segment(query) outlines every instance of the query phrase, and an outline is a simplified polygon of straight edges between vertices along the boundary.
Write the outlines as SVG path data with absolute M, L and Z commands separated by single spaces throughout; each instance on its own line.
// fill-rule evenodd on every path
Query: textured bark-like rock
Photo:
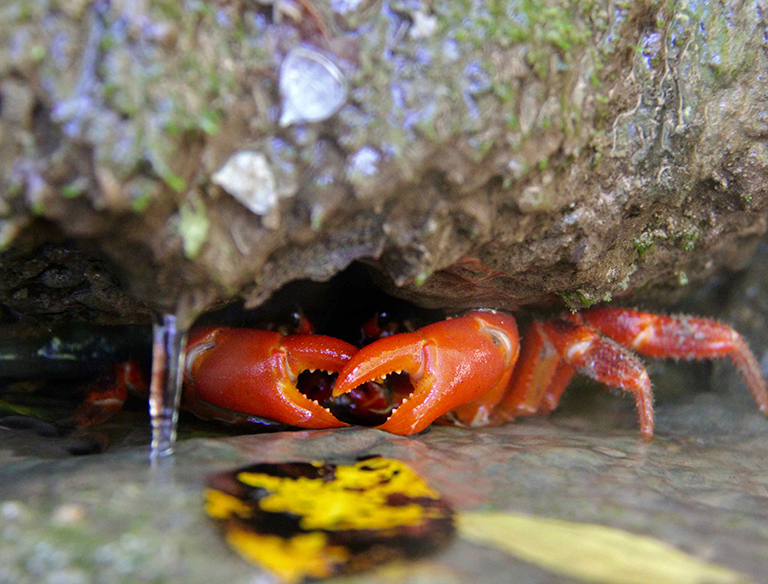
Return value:
M 688 282 L 743 265 L 766 228 L 768 201 L 768 90 L 765 3 L 636 2 L 617 5 L 559 1 L 500 3 L 454 2 L 266 3 L 68 2 L 8 0 L 0 11 L 0 247 L 0 302 L 11 314 L 79 315 L 66 295 L 42 308 L 38 297 L 50 289 L 51 247 L 36 251 L 43 240 L 88 251 L 95 276 L 59 289 L 80 293 L 77 306 L 106 320 L 131 320 L 146 314 L 146 308 L 124 296 L 110 271 L 120 276 L 129 295 L 156 310 L 173 311 L 183 304 L 195 312 L 215 301 L 242 295 L 255 306 L 284 284 L 298 278 L 328 279 L 356 259 L 373 265 L 383 286 L 420 304 L 455 309 L 473 306 L 508 307 L 560 299 L 574 309 L 624 293 L 683 292 Z M 98 308 L 111 295 L 117 305 Z M 29 262 L 48 267 L 34 274 Z

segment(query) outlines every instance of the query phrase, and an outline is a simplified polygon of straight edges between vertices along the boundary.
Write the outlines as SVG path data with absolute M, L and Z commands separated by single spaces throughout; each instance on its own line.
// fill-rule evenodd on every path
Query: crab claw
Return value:
M 187 348 L 184 401 L 184 407 L 202 418 L 215 418 L 234 421 L 251 415 L 302 428 L 333 428 L 347 425 L 337 419 L 325 408 L 302 393 L 297 386 L 301 373 L 318 370 L 330 373 L 338 373 L 357 350 L 354 346 L 335 338 L 319 335 L 282 335 L 276 332 L 251 329 L 218 328 L 200 328 L 192 332 Z
M 379 380 L 393 373 L 407 372 L 414 391 L 392 414 L 387 421 L 377 428 L 396 434 L 406 435 L 419 432 L 437 418 L 456 408 L 458 421 L 470 425 L 482 423 L 478 418 L 487 417 L 494 406 L 502 397 L 518 355 L 519 339 L 516 323 L 511 316 L 490 311 L 473 311 L 460 317 L 439 322 L 409 333 L 398 334 L 383 338 L 363 348 L 352 357 L 340 373 L 333 391 L 334 397 L 346 393 L 367 382 Z

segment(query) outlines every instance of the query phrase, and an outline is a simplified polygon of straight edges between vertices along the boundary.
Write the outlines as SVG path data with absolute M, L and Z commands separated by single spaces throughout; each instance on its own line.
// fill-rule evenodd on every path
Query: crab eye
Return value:
M 490 336 L 492 342 L 503 350 L 506 364 L 510 365 L 511 360 L 514 350 L 512 343 L 512 341 L 509 336 L 503 329 L 487 325 L 481 327 L 481 331 Z
M 200 355 L 216 346 L 216 342 L 213 340 L 210 341 L 202 342 L 188 349 L 185 362 L 185 374 L 190 380 L 194 380 L 193 369 L 195 362 Z

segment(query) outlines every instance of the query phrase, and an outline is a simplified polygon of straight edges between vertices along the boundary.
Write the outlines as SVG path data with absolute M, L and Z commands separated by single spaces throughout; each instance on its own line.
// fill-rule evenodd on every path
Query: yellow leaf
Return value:
M 349 558 L 350 552 L 342 546 L 328 544 L 327 536 L 320 532 L 299 534 L 287 539 L 276 535 L 268 535 L 246 530 L 233 526 L 226 533 L 228 543 L 245 559 L 268 570 L 278 577 L 281 583 L 292 584 L 308 578 L 326 578 L 334 574 L 339 564 L 344 564 Z
M 457 515 L 459 535 L 472 542 L 495 547 L 549 570 L 587 582 L 617 584 L 730 584 L 752 582 L 749 577 L 720 566 L 707 563 L 658 540 L 595 524 L 585 524 L 507 513 L 465 513 Z
M 270 572 L 283 584 L 297 584 L 308 579 L 320 579 L 369 569 L 393 560 L 422 556 L 444 546 L 455 534 L 452 509 L 420 476 L 402 462 L 378 457 L 370 457 L 350 465 L 315 462 L 256 463 L 244 468 L 219 473 L 209 478 L 206 493 L 206 511 L 213 519 L 220 520 L 229 545 L 244 558 Z
M 431 519 L 442 515 L 439 509 L 429 510 L 417 503 L 394 505 L 388 504 L 388 497 L 399 494 L 412 498 L 425 497 L 438 500 L 439 493 L 427 485 L 424 480 L 405 464 L 396 460 L 377 458 L 359 462 L 353 465 L 341 465 L 336 467 L 334 481 L 323 481 L 312 478 L 302 477 L 288 479 L 263 473 L 241 472 L 237 474 L 238 481 L 251 487 L 259 487 L 270 493 L 258 502 L 261 509 L 273 513 L 290 513 L 301 518 L 300 527 L 307 530 L 375 529 L 380 530 L 405 526 L 423 525 Z

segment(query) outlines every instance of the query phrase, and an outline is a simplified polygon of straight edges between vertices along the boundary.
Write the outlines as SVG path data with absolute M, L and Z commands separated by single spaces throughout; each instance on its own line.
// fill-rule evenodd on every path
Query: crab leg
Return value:
M 552 343 L 544 335 L 541 323 L 534 322 L 527 331 L 523 339 L 520 358 L 512 376 L 506 395 L 493 413 L 492 423 L 508 422 L 519 416 L 550 413 L 556 408 L 563 393 L 576 371 L 574 365 L 565 362 Z
M 132 361 L 125 361 L 115 365 L 111 374 L 104 376 L 89 387 L 88 392 L 84 400 L 66 422 L 72 424 L 77 428 L 90 427 L 104 423 L 120 411 L 129 395 L 129 388 L 141 393 L 147 393 L 147 386 L 136 363 Z
M 352 357 L 338 376 L 333 392 L 336 397 L 370 381 L 375 381 L 392 373 L 407 372 L 414 389 L 413 394 L 398 407 L 387 421 L 378 427 L 389 432 L 405 435 L 419 432 L 440 416 L 465 404 L 456 414 L 460 422 L 469 425 L 486 423 L 491 411 L 502 397 L 518 355 L 519 339 L 515 322 L 511 316 L 489 311 L 474 311 L 463 316 L 430 325 L 411 333 L 402 333 L 383 338 L 365 347 Z M 473 404 L 466 404 L 474 400 L 480 400 Z
M 556 409 L 562 395 L 576 372 L 576 369 L 571 365 L 560 360 L 548 387 L 541 397 L 536 413 L 548 414 Z
M 506 396 L 500 403 L 493 415 L 493 422 L 509 421 L 517 416 L 551 412 L 557 405 L 564 390 L 576 371 L 607 385 L 620 388 L 633 393 L 638 411 L 641 434 L 646 440 L 653 437 L 653 422 L 652 392 L 649 379 L 644 366 L 631 352 L 609 339 L 603 338 L 597 331 L 577 320 L 578 316 L 567 315 L 547 322 L 534 322 L 526 333 L 520 362 L 510 383 Z
M 521 415 L 530 415 L 538 412 L 540 403 L 552 380 L 562 360 L 560 356 L 553 348 L 551 343 L 546 343 L 539 323 L 533 323 L 523 337 L 520 357 L 514 371 L 504 398 L 493 413 L 494 422 L 507 422 Z
M 333 428 L 347 425 L 337 419 L 325 408 L 301 393 L 297 387 L 297 379 L 302 372 L 320 370 L 330 373 L 339 372 L 357 350 L 354 346 L 337 339 L 321 335 L 282 335 L 276 332 L 251 329 L 219 328 L 198 329 L 192 333 L 187 349 L 184 402 L 186 408 L 204 418 L 217 417 L 228 419 L 226 413 L 252 415 L 303 428 Z
M 685 316 L 672 317 L 625 309 L 603 308 L 592 310 L 579 315 L 574 315 L 617 342 L 631 348 L 644 356 L 684 359 L 708 359 L 728 356 L 744 380 L 760 411 L 768 416 L 768 393 L 758 362 L 741 336 L 729 326 L 712 320 Z
M 633 393 L 638 413 L 641 436 L 648 441 L 653 437 L 654 424 L 652 391 L 649 377 L 643 364 L 632 352 L 610 339 L 604 338 L 593 328 L 580 323 L 578 315 L 567 315 L 542 323 L 537 323 L 545 344 L 549 343 L 560 356 L 565 364 L 570 366 L 580 373 L 606 385 L 619 388 Z M 568 380 L 567 368 L 556 381 L 557 385 L 553 385 L 552 379 L 543 395 L 551 399 L 559 396 Z

